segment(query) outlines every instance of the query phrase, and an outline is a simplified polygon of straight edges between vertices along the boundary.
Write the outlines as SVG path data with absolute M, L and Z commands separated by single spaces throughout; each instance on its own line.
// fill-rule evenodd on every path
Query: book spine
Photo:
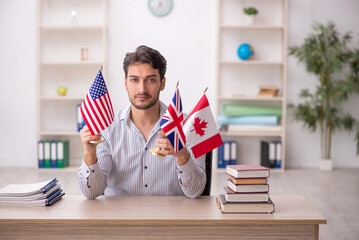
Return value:
M 40 168 L 44 168 L 44 141 L 39 141 L 38 144 L 38 167 Z
M 269 168 L 270 167 L 269 154 L 269 143 L 265 141 L 261 141 L 261 166 Z
M 237 153 L 238 145 L 236 141 L 232 141 L 231 144 L 231 155 L 230 164 L 232 165 L 236 165 L 237 161 Z
M 280 141 L 275 143 L 276 149 L 275 167 L 276 168 L 281 168 L 282 152 L 282 144 Z
M 270 142 L 269 145 L 269 156 L 270 168 L 274 168 L 275 166 L 276 150 L 275 142 Z
M 230 165 L 232 164 L 230 164 L 231 150 L 231 145 L 229 141 L 225 141 L 224 144 L 224 164 L 225 166 Z
M 46 168 L 50 168 L 51 166 L 51 152 L 50 141 L 44 141 L 44 167 Z
M 224 144 L 222 144 L 222 145 L 218 147 L 218 168 L 225 168 L 224 159 Z
M 50 142 L 51 152 L 51 168 L 56 168 L 57 166 L 57 143 L 56 141 L 52 141 Z

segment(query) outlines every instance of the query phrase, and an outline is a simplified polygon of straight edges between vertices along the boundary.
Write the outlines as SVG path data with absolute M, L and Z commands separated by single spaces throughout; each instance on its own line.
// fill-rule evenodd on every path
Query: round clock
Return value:
M 171 11 L 173 7 L 173 0 L 148 0 L 148 6 L 150 10 L 151 13 L 156 16 L 162 17 L 168 15 Z

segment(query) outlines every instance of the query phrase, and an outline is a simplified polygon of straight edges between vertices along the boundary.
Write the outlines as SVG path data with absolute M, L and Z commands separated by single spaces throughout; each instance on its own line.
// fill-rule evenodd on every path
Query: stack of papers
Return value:
M 8 205 L 31 206 L 49 206 L 61 199 L 64 194 L 65 194 L 61 188 L 60 184 L 58 184 L 58 181 L 55 177 L 54 179 L 43 182 L 31 184 L 12 184 L 8 185 L 0 190 L 0 205 Z

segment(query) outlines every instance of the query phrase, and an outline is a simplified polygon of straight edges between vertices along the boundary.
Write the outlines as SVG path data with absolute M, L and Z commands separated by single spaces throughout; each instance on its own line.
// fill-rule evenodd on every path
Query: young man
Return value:
M 134 53 L 127 53 L 123 65 L 125 75 L 124 84 L 131 104 L 115 114 L 115 119 L 112 125 L 96 136 L 92 136 L 86 125 L 81 131 L 81 139 L 84 149 L 84 160 L 78 172 L 79 185 L 85 197 L 92 199 L 104 194 L 109 195 L 185 195 L 190 198 L 196 198 L 200 196 L 204 189 L 206 181 L 205 169 L 205 155 L 195 159 L 185 146 L 179 153 L 175 153 L 171 144 L 161 129 L 159 122 L 168 107 L 159 100 L 160 92 L 164 90 L 166 83 L 165 75 L 167 62 L 159 52 L 146 46 L 139 46 Z M 150 149 L 155 147 L 162 148 L 157 152 L 166 156 L 163 158 L 151 154 Z M 105 141 L 97 145 L 88 143 L 92 140 L 100 140 L 101 134 Z

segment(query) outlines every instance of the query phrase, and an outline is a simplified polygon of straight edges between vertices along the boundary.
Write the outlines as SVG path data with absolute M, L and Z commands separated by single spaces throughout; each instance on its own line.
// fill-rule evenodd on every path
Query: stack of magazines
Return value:
M 63 195 L 65 194 L 62 189 L 56 178 L 43 182 L 31 184 L 12 184 L 8 185 L 0 190 L 0 205 L 7 205 L 30 206 L 50 206 L 62 198 Z

